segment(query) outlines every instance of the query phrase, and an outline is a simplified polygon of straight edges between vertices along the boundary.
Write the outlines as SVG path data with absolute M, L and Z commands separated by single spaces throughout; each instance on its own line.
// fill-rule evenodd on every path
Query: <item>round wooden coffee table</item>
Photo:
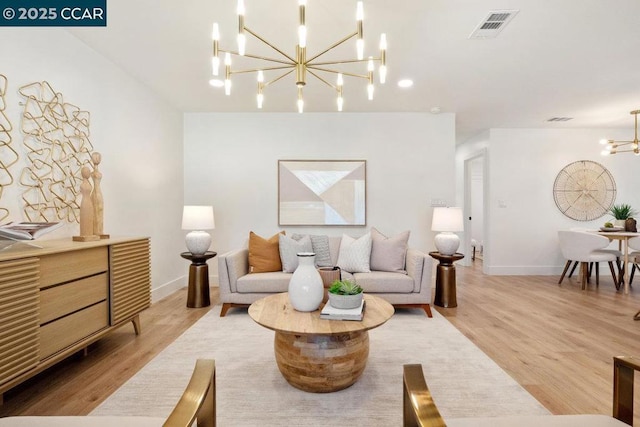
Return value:
M 275 331 L 274 349 L 278 367 L 285 379 L 293 386 L 304 391 L 320 393 L 337 391 L 348 387 L 355 383 L 365 369 L 369 351 L 369 342 L 368 331 L 385 323 L 394 313 L 393 306 L 381 298 L 365 294 L 366 307 L 362 321 L 325 320 L 320 318 L 320 309 L 313 312 L 301 312 L 294 310 L 289 301 L 288 293 L 280 293 L 258 300 L 249 306 L 249 314 L 252 319 L 262 326 Z

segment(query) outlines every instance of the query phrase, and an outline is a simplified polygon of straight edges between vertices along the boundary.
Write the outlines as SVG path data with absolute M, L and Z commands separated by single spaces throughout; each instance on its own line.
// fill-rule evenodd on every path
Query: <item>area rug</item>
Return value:
M 402 365 L 410 363 L 422 363 L 429 387 L 444 418 L 461 418 L 475 416 L 526 415 L 541 415 L 549 413 L 543 406 L 443 317 L 434 311 L 434 317 L 429 319 L 419 310 L 400 310 L 385 324 L 370 331 L 370 354 L 366 369 L 359 381 L 349 388 L 335 393 L 319 394 L 307 393 L 294 388 L 285 381 L 276 365 L 273 349 L 274 333 L 254 323 L 245 310 L 233 309 L 223 318 L 219 317 L 220 307 L 215 307 L 93 411 L 90 415 L 147 415 L 167 417 L 187 383 L 197 358 L 213 358 L 216 362 L 217 396 L 217 418 L 219 426 L 306 426 L 339 425 L 363 426 L 400 426 L 402 418 Z

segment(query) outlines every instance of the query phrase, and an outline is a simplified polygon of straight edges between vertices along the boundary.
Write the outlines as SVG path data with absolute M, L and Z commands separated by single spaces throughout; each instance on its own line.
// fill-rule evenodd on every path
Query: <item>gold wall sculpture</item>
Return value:
M 11 146 L 12 141 L 11 132 L 13 128 L 9 119 L 5 113 L 7 103 L 6 98 L 8 80 L 6 76 L 0 74 L 0 203 L 5 187 L 10 185 L 15 181 L 10 171 L 10 167 L 18 161 L 19 156 L 15 150 Z M 4 207 L 0 207 L 0 224 L 9 216 L 10 210 Z
M 31 83 L 20 88 L 19 92 L 24 98 L 22 117 L 22 129 L 27 160 L 20 177 L 20 184 L 27 188 L 22 194 L 24 215 L 30 221 L 58 221 L 79 222 L 78 192 L 82 181 L 81 170 L 84 165 L 90 164 L 93 147 L 89 139 L 89 130 L 90 114 L 74 105 L 64 102 L 62 94 L 55 91 L 47 81 Z

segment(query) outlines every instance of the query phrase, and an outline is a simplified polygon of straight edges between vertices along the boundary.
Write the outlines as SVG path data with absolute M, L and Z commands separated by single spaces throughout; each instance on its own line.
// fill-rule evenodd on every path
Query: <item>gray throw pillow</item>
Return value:
M 311 235 L 293 234 L 292 237 L 295 240 L 299 240 L 306 236 L 310 238 L 313 250 L 316 255 L 315 259 L 315 263 L 317 267 L 333 267 L 331 259 L 330 252 L 329 239 L 327 235 Z
M 372 234 L 368 233 L 356 239 L 343 233 L 341 241 L 337 264 L 344 271 L 352 273 L 367 273 L 371 272 L 370 267 L 370 260 L 372 244 L 371 235 Z
M 283 234 L 279 234 L 279 247 L 280 257 L 282 264 L 282 272 L 293 273 L 298 266 L 298 262 L 297 253 L 302 252 L 313 252 L 310 237 L 305 236 L 299 240 L 295 240 Z
M 405 231 L 393 237 L 387 237 L 381 233 L 373 227 L 371 229 L 372 244 L 370 264 L 371 271 L 380 271 L 397 272 L 406 274 L 405 265 L 408 242 L 410 231 Z

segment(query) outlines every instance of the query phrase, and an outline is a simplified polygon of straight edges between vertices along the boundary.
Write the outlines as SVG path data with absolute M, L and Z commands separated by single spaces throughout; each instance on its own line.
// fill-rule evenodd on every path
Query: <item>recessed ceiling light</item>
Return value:
M 435 106 L 431 108 L 430 111 L 433 114 L 437 114 L 441 113 L 441 108 L 437 106 Z
M 398 86 L 402 88 L 408 88 L 412 86 L 413 85 L 413 81 L 410 79 L 403 79 L 399 81 L 398 82 Z
M 214 87 L 223 87 L 225 82 L 219 79 L 211 79 L 209 82 L 210 85 Z

